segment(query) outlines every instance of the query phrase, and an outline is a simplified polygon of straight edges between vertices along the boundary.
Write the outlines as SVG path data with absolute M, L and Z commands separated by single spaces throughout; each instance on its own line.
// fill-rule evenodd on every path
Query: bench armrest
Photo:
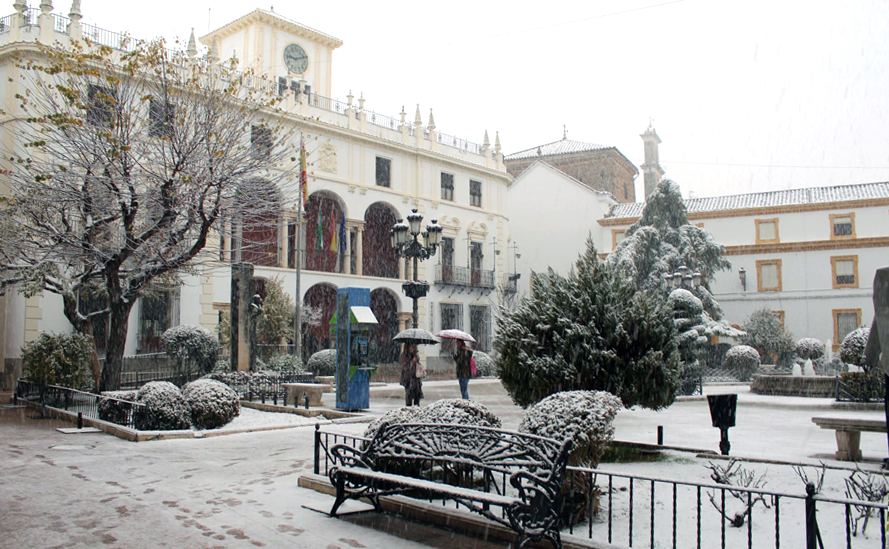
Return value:
M 344 444 L 336 444 L 329 450 L 335 466 L 358 467 L 362 467 L 372 469 L 373 465 L 372 461 L 366 453 L 354 447 Z

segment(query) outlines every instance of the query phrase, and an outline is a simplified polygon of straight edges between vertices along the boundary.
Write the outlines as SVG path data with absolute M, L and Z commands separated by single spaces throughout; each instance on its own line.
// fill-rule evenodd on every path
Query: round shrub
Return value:
M 54 385 L 77 389 L 92 389 L 91 361 L 93 347 L 91 339 L 79 333 L 53 335 L 42 332 L 39 337 L 22 347 L 22 360 L 25 379 L 41 386 Z
M 98 411 L 99 419 L 120 425 L 125 425 L 129 423 L 129 413 L 132 407 L 131 403 L 135 402 L 137 398 L 137 391 L 133 390 L 124 390 L 120 391 L 109 391 L 103 392 L 98 402 Z
M 456 424 L 498 428 L 502 425 L 500 419 L 492 413 L 482 403 L 461 399 L 443 399 L 423 407 L 404 407 L 391 410 L 368 425 L 363 436 L 371 439 L 383 425 L 402 423 L 417 423 Z
M 135 425 L 137 430 L 174 430 L 190 428 L 190 412 L 188 404 L 181 392 L 174 384 L 164 381 L 148 382 L 137 392 L 136 401 L 144 405 L 138 409 L 135 418 Z
M 472 356 L 476 363 L 477 372 L 477 376 L 482 377 L 489 377 L 497 375 L 497 369 L 494 360 L 487 354 L 481 351 L 474 351 Z
M 183 373 L 190 371 L 192 365 L 201 373 L 210 372 L 217 360 L 221 347 L 213 332 L 200 326 L 186 325 L 180 325 L 167 330 L 162 334 L 162 339 L 166 353 L 175 360 Z
M 740 381 L 749 381 L 760 365 L 760 354 L 755 348 L 745 345 L 739 345 L 732 348 L 726 353 L 724 364 L 730 370 L 732 370 Z
M 840 346 L 839 356 L 844 363 L 860 367 L 867 371 L 865 360 L 865 349 L 869 335 L 869 328 L 866 326 L 862 326 L 851 332 L 844 338 Z
M 561 441 L 569 439 L 575 443 L 569 460 L 569 464 L 587 467 L 596 467 L 607 446 L 613 438 L 614 431 L 613 420 L 623 404 L 619 398 L 607 392 L 577 390 L 556 393 L 542 400 L 528 409 L 524 418 L 518 427 L 519 432 L 552 438 Z
M 816 360 L 824 356 L 825 352 L 825 345 L 820 341 L 813 338 L 803 338 L 797 342 L 795 350 L 797 356 L 804 360 Z
M 330 376 L 336 374 L 336 349 L 325 349 L 317 352 L 310 356 L 306 368 L 310 372 L 314 373 L 315 376 Z
M 297 356 L 281 354 L 272 357 L 267 361 L 262 362 L 259 369 L 290 374 L 301 374 L 305 373 L 302 362 Z
M 182 390 L 182 394 L 187 402 L 191 412 L 191 419 L 194 426 L 201 429 L 213 429 L 221 427 L 232 421 L 240 412 L 239 398 L 236 392 L 226 384 L 210 379 L 203 378 L 187 384 Z

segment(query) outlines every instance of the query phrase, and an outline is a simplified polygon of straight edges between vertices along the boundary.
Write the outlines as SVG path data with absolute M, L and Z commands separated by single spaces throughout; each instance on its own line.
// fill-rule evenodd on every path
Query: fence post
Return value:
M 318 423 L 315 424 L 314 439 L 314 474 L 318 475 L 320 470 L 320 466 L 319 462 L 320 456 L 320 434 L 319 425 Z
M 815 488 L 814 484 L 810 482 L 806 484 L 806 498 L 805 502 L 806 508 L 806 549 L 817 549 L 816 540 L 818 536 L 818 531 L 816 515 Z

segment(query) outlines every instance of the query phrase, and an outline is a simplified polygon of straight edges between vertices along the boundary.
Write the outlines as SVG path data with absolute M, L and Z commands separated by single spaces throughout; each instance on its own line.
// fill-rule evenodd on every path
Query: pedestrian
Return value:
M 402 369 L 401 384 L 405 389 L 405 398 L 406 406 L 420 406 L 420 400 L 423 396 L 422 391 L 422 383 L 421 378 L 417 376 L 419 365 L 419 361 L 416 344 L 404 343 L 399 360 Z
M 456 371 L 461 393 L 463 399 L 469 399 L 468 390 L 469 380 L 472 374 L 471 370 L 472 350 L 467 346 L 463 340 L 456 340 L 456 350 L 453 355 L 456 365 Z

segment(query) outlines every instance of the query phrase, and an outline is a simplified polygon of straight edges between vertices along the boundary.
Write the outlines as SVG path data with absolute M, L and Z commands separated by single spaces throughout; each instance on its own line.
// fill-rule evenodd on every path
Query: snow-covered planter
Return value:
M 575 446 L 569 458 L 569 464 L 584 467 L 596 467 L 601 457 L 614 435 L 613 420 L 623 405 L 619 398 L 607 392 L 578 390 L 555 393 L 529 408 L 518 428 L 519 432 L 548 437 L 561 441 L 572 440 Z M 568 472 L 562 487 L 564 501 L 561 516 L 565 523 L 573 519 L 574 523 L 580 522 L 590 508 L 590 497 L 594 513 L 598 508 L 598 489 L 594 488 L 591 494 L 587 491 L 588 481 L 584 474 Z
M 488 354 L 481 351 L 474 351 L 472 356 L 475 361 L 477 370 L 477 375 L 480 377 L 488 377 L 497 375 L 497 371 L 495 362 Z
M 135 425 L 137 430 L 170 430 L 187 429 L 191 427 L 189 406 L 179 389 L 172 383 L 163 381 L 149 382 L 137 391 L 136 402 L 143 403 L 144 407 L 139 408 L 135 418 Z
M 137 398 L 137 391 L 133 390 L 124 390 L 120 391 L 107 391 L 102 393 L 97 404 L 99 419 L 120 425 L 125 425 L 128 423 L 130 410 L 132 407 L 131 403 L 135 402 Z
M 730 370 L 734 371 L 737 378 L 741 381 L 749 381 L 760 365 L 760 356 L 758 351 L 751 346 L 743 345 L 739 345 L 732 348 L 726 353 L 724 364 Z
M 824 356 L 825 350 L 824 344 L 820 341 L 813 338 L 803 338 L 798 341 L 796 345 L 795 351 L 798 357 L 804 360 L 816 360 Z
M 839 353 L 841 360 L 845 363 L 866 369 L 865 359 L 864 354 L 869 334 L 869 328 L 866 326 L 862 326 L 851 332 L 844 338 L 841 344 Z
M 221 348 L 217 338 L 212 331 L 200 326 L 188 325 L 180 325 L 166 330 L 162 336 L 165 352 L 174 359 L 182 372 L 187 373 L 193 366 L 200 373 L 210 372 L 215 364 Z
M 240 406 L 237 393 L 227 385 L 221 382 L 205 378 L 187 384 L 183 389 L 182 393 L 191 411 L 191 419 L 194 426 L 201 429 L 214 429 L 224 426 L 240 414 Z
M 305 373 L 302 362 L 297 356 L 281 354 L 272 357 L 267 361 L 262 361 L 260 365 L 260 369 L 270 371 L 292 374 L 300 374 Z
M 336 374 L 336 349 L 328 349 L 319 351 L 311 355 L 306 366 L 307 371 L 314 373 L 315 376 L 330 376 Z

